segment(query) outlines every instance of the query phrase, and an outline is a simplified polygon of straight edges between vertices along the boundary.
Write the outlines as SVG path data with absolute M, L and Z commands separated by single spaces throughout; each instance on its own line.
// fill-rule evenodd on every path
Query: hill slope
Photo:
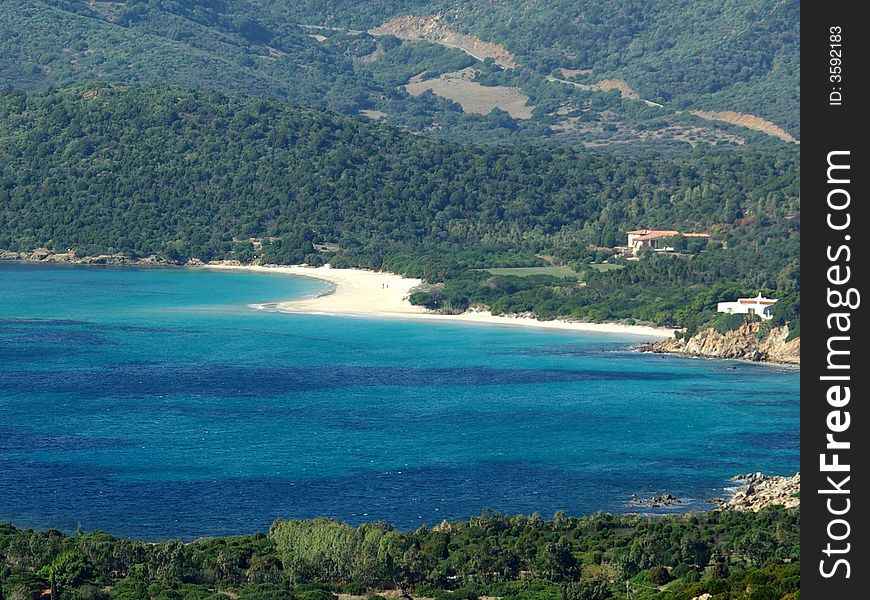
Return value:
M 135 252 L 151 252 L 186 229 L 243 236 L 283 234 L 307 226 L 325 241 L 352 244 L 459 244 L 487 240 L 542 248 L 550 244 L 569 247 L 581 240 L 594 244 L 614 244 L 628 227 L 660 223 L 688 230 L 742 222 L 745 230 L 753 223 L 769 232 L 778 224 L 790 224 L 798 208 L 797 151 L 697 154 L 684 158 L 615 158 L 588 152 L 527 147 L 488 148 L 433 141 L 322 110 L 301 108 L 279 102 L 188 92 L 174 88 L 101 87 L 28 94 L 13 91 L 0 95 L 0 143 L 5 237 L 13 236 L 22 245 L 102 243 Z M 128 229 L 132 207 L 144 210 L 142 228 Z M 87 213 L 99 220 L 99 232 L 78 229 Z
M 132 0 L 122 3 L 81 0 L 0 0 L 0 81 L 25 89 L 85 82 L 158 83 L 269 97 L 286 97 L 297 103 L 326 107 L 350 114 L 371 110 L 408 129 L 456 139 L 512 140 L 539 139 L 629 148 L 640 139 L 659 146 L 763 140 L 765 135 L 692 116 L 687 110 L 746 113 L 765 119 L 799 137 L 799 4 L 795 1 L 711 2 L 657 0 L 643 3 L 574 1 L 517 3 L 498 1 L 407 0 L 304 2 L 249 0 Z M 413 97 L 401 88 L 414 76 L 429 78 L 474 65 L 479 83 L 521 88 L 534 115 L 530 121 L 512 119 L 497 111 L 488 117 L 463 113 L 460 106 L 431 94 Z M 435 14 L 442 30 L 432 44 L 366 33 L 394 16 Z M 599 82 L 619 81 L 653 104 L 646 105 Z M 501 48 L 507 59 L 481 64 L 482 54 L 468 48 Z M 556 76 L 578 86 L 547 80 Z
M 794 146 L 772 151 L 711 152 L 679 157 L 622 158 L 568 149 L 458 145 L 401 133 L 396 129 L 315 109 L 300 108 L 278 102 L 169 89 L 104 87 L 42 93 L 0 92 L 0 249 L 27 250 L 43 246 L 89 254 L 119 251 L 141 256 L 154 253 L 203 259 L 253 258 L 249 238 L 265 239 L 262 259 L 272 262 L 301 262 L 305 257 L 421 275 L 434 282 L 470 276 L 455 292 L 490 303 L 495 295 L 514 294 L 504 309 L 558 316 L 595 305 L 610 311 L 595 318 L 637 317 L 673 324 L 677 308 L 717 281 L 735 282 L 733 293 L 759 288 L 793 292 L 799 284 L 799 156 Z M 543 264 L 537 254 L 582 267 L 624 240 L 625 231 L 640 226 L 665 226 L 683 231 L 712 231 L 711 243 L 698 254 L 643 260 L 611 273 L 590 274 L 588 287 L 566 284 L 560 292 L 544 281 L 500 286 L 465 269 Z M 318 259 L 311 243 L 322 244 L 324 255 Z

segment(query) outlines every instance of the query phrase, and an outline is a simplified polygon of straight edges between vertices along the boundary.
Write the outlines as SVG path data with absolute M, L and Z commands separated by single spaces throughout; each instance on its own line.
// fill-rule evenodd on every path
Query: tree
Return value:
M 607 582 L 602 579 L 596 578 L 583 580 L 579 582 L 570 584 L 563 588 L 563 600 L 606 600 L 612 597 L 613 593 Z
M 651 567 L 648 574 L 650 581 L 657 585 L 661 586 L 666 584 L 672 580 L 671 575 L 667 568 L 661 566 Z
M 572 553 L 572 547 L 570 543 L 563 539 L 553 543 L 548 543 L 545 547 L 539 558 L 539 568 L 544 577 L 552 581 L 558 582 L 567 581 L 574 581 L 580 578 L 581 572 L 581 567 L 577 560 Z
M 58 592 L 68 588 L 74 587 L 84 580 L 90 574 L 90 568 L 85 558 L 76 551 L 67 551 L 60 554 L 47 566 L 43 570 L 43 574 L 51 580 L 52 589 L 57 588 Z

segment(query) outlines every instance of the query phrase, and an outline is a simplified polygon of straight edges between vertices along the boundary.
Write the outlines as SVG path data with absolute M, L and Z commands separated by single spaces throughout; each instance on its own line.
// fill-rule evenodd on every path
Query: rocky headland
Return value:
M 708 498 L 703 501 L 715 506 L 714 510 L 749 512 L 757 512 L 769 506 L 781 506 L 785 508 L 792 508 L 800 505 L 800 472 L 791 477 L 766 475 L 759 472 L 735 476 L 729 479 L 737 484 L 730 498 Z M 640 498 L 632 496 L 629 505 L 646 508 L 670 508 L 683 504 L 685 501 L 667 492 L 649 497 Z
M 123 253 L 104 254 L 87 256 L 78 256 L 74 250 L 63 252 L 54 251 L 46 248 L 38 248 L 33 250 L 19 252 L 0 249 L 0 261 L 16 261 L 41 263 L 94 265 L 133 266 L 203 266 L 207 264 L 213 266 L 238 266 L 242 264 L 237 260 L 220 260 L 207 263 L 195 258 L 180 260 L 173 260 L 161 255 L 152 255 L 141 257 L 132 257 Z
M 155 255 L 139 258 L 133 258 L 123 253 L 111 254 L 105 254 L 90 256 L 77 256 L 75 251 L 58 252 L 44 248 L 38 248 L 33 250 L 18 252 L 0 249 L 0 261 L 20 261 L 46 263 L 71 264 L 92 264 L 126 266 L 169 266 L 181 264 L 167 259 L 161 256 Z
M 729 500 L 719 500 L 718 510 L 725 510 L 749 512 L 757 512 L 769 506 L 782 506 L 786 508 L 792 508 L 800 505 L 800 472 L 790 477 L 764 475 L 759 473 L 734 476 L 731 480 L 740 484 L 740 485 Z
M 774 327 L 767 330 L 761 322 L 752 322 L 743 325 L 736 329 L 723 333 L 711 328 L 700 331 L 688 339 L 674 337 L 640 345 L 638 349 L 645 352 L 682 354 L 696 357 L 726 359 L 734 359 L 794 365 L 800 365 L 800 337 L 789 340 L 789 326 Z

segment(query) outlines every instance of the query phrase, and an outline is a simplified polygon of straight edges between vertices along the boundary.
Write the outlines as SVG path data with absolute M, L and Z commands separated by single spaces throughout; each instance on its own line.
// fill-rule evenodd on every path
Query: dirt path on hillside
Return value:
M 691 110 L 690 113 L 704 119 L 720 121 L 729 123 L 762 132 L 788 142 L 800 144 L 800 142 L 786 131 L 773 123 L 764 119 L 750 114 L 731 111 L 720 111 L 718 112 L 710 111 Z
M 601 80 L 595 83 L 589 84 L 585 84 L 564 79 L 557 78 L 553 76 L 547 76 L 544 78 L 548 81 L 568 84 L 580 89 L 588 91 L 599 91 L 606 92 L 614 89 L 618 90 L 623 98 L 634 100 L 639 100 L 652 107 L 662 108 L 663 105 L 646 99 L 642 99 L 638 93 L 623 80 L 614 78 Z M 563 73 L 566 70 L 562 69 Z

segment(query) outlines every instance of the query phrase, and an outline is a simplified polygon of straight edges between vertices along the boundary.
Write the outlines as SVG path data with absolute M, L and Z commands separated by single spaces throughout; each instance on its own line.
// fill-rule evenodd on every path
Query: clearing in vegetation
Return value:
M 531 119 L 534 107 L 527 105 L 529 98 L 516 88 L 503 86 L 485 86 L 473 81 L 474 73 L 472 69 L 468 68 L 459 71 L 443 74 L 437 78 L 421 81 L 414 78 L 403 88 L 414 96 L 418 96 L 428 90 L 441 97 L 458 103 L 464 112 L 485 115 L 497 108 L 506 112 L 515 119 Z
M 563 77 L 572 77 L 584 75 L 588 75 L 592 74 L 592 69 L 576 69 L 560 68 L 559 71 Z
M 495 275 L 515 276 L 524 277 L 538 275 L 546 275 L 561 278 L 568 277 L 582 279 L 582 274 L 575 271 L 569 267 L 563 265 L 561 266 L 533 267 L 497 268 L 481 269 Z

